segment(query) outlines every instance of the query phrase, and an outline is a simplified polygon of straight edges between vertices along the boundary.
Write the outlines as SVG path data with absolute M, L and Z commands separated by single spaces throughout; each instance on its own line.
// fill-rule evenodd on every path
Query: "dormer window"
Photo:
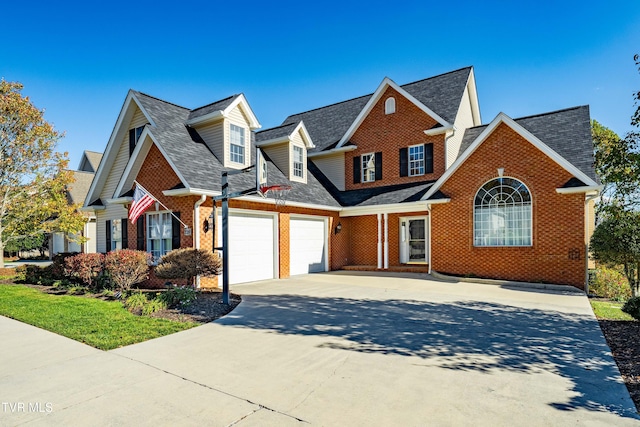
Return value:
M 394 97 L 390 97 L 386 99 L 385 104 L 385 114 L 387 115 L 392 114 L 396 112 L 396 104 L 395 99 Z
M 293 146 L 293 174 L 295 177 L 304 178 L 304 163 L 303 148 L 298 146 Z
M 239 126 L 233 125 L 235 124 L 230 124 L 230 161 L 236 163 L 244 164 L 245 160 L 245 129 Z

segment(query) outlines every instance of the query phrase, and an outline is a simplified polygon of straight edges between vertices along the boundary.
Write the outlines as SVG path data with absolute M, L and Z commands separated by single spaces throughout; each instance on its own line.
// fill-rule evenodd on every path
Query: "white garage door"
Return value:
M 274 217 L 269 215 L 255 215 L 239 213 L 231 213 L 229 217 L 229 283 L 234 284 L 260 280 L 271 279 L 275 277 L 274 261 L 275 257 L 274 248 Z M 222 242 L 221 219 L 218 237 L 220 243 Z
M 327 252 L 326 241 L 326 223 L 324 218 L 319 219 L 311 218 L 292 218 L 290 220 L 290 275 L 307 274 L 307 273 L 327 271 L 326 264 L 326 256 Z

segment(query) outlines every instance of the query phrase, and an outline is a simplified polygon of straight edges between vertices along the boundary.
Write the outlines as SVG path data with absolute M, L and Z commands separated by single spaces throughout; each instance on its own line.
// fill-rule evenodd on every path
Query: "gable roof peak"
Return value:
M 151 95 L 132 89 L 130 89 L 129 93 L 131 93 L 137 96 L 143 96 L 151 99 L 157 101 L 161 102 L 165 104 L 171 105 L 178 108 L 186 110 L 190 110 L 189 109 L 180 105 L 167 101 Z

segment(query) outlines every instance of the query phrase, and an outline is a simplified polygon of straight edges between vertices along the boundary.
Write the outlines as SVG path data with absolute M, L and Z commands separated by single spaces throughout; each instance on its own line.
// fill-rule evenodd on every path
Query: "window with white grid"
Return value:
M 293 172 L 294 176 L 298 177 L 303 178 L 303 148 L 298 146 L 293 146 Z
M 425 171 L 424 166 L 424 143 L 419 145 L 411 146 L 408 148 L 409 164 L 409 176 L 424 175 Z
M 371 182 L 375 181 L 375 156 L 374 152 L 369 154 L 365 154 L 361 156 L 362 164 L 362 177 L 361 182 Z
M 172 218 L 170 212 L 162 212 L 160 213 L 153 213 L 147 214 L 147 251 L 151 253 L 154 263 L 158 262 L 160 257 L 172 250 Z
M 532 246 L 532 209 L 530 192 L 523 183 L 513 178 L 502 177 L 489 181 L 480 188 L 476 194 L 474 206 L 474 246 Z
M 245 156 L 245 129 L 230 123 L 230 159 L 232 162 L 244 164 Z

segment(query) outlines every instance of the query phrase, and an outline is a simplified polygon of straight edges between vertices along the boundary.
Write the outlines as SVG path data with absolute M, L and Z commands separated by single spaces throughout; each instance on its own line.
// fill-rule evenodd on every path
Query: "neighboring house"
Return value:
M 230 201 L 229 282 L 236 283 L 339 269 L 437 272 L 502 279 L 559 283 L 585 288 L 587 244 L 593 224 L 589 201 L 600 191 L 593 165 L 589 109 L 584 106 L 517 119 L 501 114 L 482 126 L 473 69 L 469 67 L 401 86 L 386 77 L 372 94 L 289 116 L 279 127 L 258 131 L 261 126 L 243 95 L 236 95 L 196 109 L 189 109 L 131 90 L 128 94 L 85 202 L 85 209 L 96 213 L 99 252 L 128 247 L 145 250 L 157 257 L 180 246 L 212 249 L 214 237 L 219 242 L 220 208 L 214 231 L 205 232 L 204 224 L 212 214 L 212 196 L 220 194 L 221 171 L 246 168 L 254 163 L 256 145 L 266 154 L 269 184 L 288 184 L 293 187 L 285 207 L 277 210 L 272 199 L 250 194 Z M 194 230 L 188 232 L 157 203 L 133 225 L 126 220 L 135 179 Z M 255 177 L 249 173 L 230 176 L 231 192 L 255 187 Z
M 77 171 L 72 171 L 74 176 L 74 181 L 67 190 L 67 198 L 70 204 L 74 204 L 83 205 L 96 172 L 103 154 L 85 150 L 83 154 Z M 70 236 L 65 233 L 51 233 L 49 239 L 49 256 L 51 257 L 57 253 L 66 252 L 96 253 L 96 218 L 93 212 L 87 212 L 87 221 L 81 234 L 88 239 L 85 243 L 79 243 L 73 238 L 77 236 Z

